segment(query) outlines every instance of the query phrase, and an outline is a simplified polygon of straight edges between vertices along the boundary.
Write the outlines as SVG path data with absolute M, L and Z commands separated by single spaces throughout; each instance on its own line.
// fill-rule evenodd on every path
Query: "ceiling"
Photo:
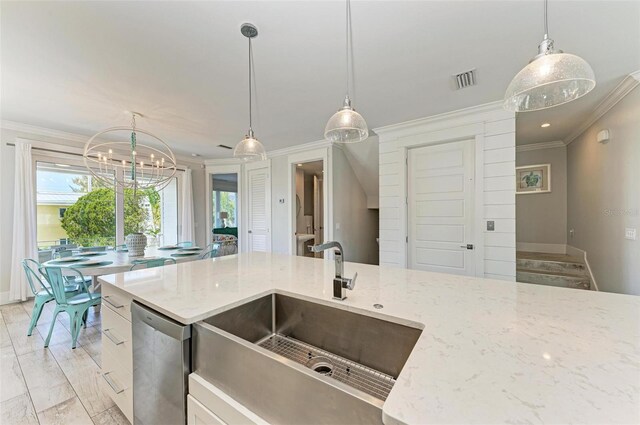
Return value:
M 255 80 L 254 129 L 268 151 L 322 139 L 327 119 L 341 104 L 344 93 L 344 1 L 126 2 L 1 2 L 2 119 L 85 135 L 116 125 L 128 125 L 129 119 L 122 111 L 133 110 L 147 115 L 137 124 L 162 136 L 179 154 L 197 153 L 207 158 L 231 157 L 231 151 L 215 147 L 219 144 L 235 145 L 247 131 L 247 41 L 239 32 L 240 23 L 253 22 L 261 32 L 254 43 Z M 502 99 L 508 81 L 533 57 L 542 35 L 542 1 L 356 1 L 352 2 L 355 75 L 354 105 L 374 128 Z M 626 75 L 640 68 L 640 1 L 560 1 L 550 0 L 550 34 L 559 48 L 583 57 L 593 66 L 599 84 L 591 94 L 564 107 L 518 116 L 518 144 L 563 139 Z M 477 68 L 478 86 L 452 91 L 451 74 Z M 553 124 L 547 130 L 539 127 L 546 120 Z

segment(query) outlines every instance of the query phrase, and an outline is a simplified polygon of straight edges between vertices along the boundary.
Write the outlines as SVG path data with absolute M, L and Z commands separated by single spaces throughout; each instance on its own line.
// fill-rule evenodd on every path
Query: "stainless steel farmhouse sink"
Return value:
M 421 329 L 313 302 L 279 294 L 269 294 L 194 324 L 192 338 L 192 367 L 195 372 L 268 421 L 274 423 L 307 424 L 331 424 L 382 423 L 382 406 L 421 333 Z

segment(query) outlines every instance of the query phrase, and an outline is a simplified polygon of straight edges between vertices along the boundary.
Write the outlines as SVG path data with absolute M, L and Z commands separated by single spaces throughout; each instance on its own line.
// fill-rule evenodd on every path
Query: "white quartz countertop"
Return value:
M 102 282 L 122 289 L 144 304 L 182 323 L 192 323 L 273 291 L 315 299 L 323 303 L 369 315 L 419 325 L 424 330 L 383 407 L 383 419 L 386 424 L 404 423 L 515 424 L 640 424 L 640 297 L 517 283 L 349 263 L 344 263 L 347 278 L 358 271 L 358 282 L 345 301 L 331 300 L 334 266 L 333 261 L 275 254 L 250 253 L 100 277 Z M 383 310 L 373 309 L 375 303 L 384 304 Z

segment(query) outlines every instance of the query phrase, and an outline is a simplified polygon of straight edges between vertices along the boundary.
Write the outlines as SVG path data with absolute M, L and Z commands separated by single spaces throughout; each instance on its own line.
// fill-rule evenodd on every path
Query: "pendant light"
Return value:
M 544 0 L 544 37 L 538 48 L 539 52 L 514 78 L 508 87 L 505 95 L 504 104 L 505 109 L 518 112 L 524 112 L 540 110 L 560 105 L 578 99 L 591 91 L 596 85 L 594 72 L 588 63 L 578 56 L 562 52 L 554 48 L 554 41 L 548 37 L 548 27 L 547 6 L 548 0 Z
M 247 133 L 243 139 L 236 146 L 234 150 L 234 157 L 242 159 L 246 161 L 258 161 L 266 159 L 266 153 L 264 147 L 260 141 L 256 138 L 252 129 L 252 45 L 251 40 L 258 35 L 258 31 L 256 27 L 250 23 L 246 23 L 241 25 L 241 33 L 248 38 L 249 46 L 249 128 Z
M 346 91 L 346 95 L 343 103 L 343 107 L 336 112 L 329 120 L 325 128 L 324 138 L 335 143 L 350 143 L 361 142 L 368 138 L 369 133 L 367 125 L 364 119 L 352 106 L 349 94 L 350 58 L 351 36 L 351 19 L 350 0 L 346 0 Z

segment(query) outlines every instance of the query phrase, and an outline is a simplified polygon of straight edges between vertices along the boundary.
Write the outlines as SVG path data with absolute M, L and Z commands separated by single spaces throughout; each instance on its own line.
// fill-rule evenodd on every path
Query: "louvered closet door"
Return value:
M 270 222 L 270 184 L 268 168 L 248 170 L 248 210 L 249 214 L 248 239 L 248 251 L 271 251 Z

